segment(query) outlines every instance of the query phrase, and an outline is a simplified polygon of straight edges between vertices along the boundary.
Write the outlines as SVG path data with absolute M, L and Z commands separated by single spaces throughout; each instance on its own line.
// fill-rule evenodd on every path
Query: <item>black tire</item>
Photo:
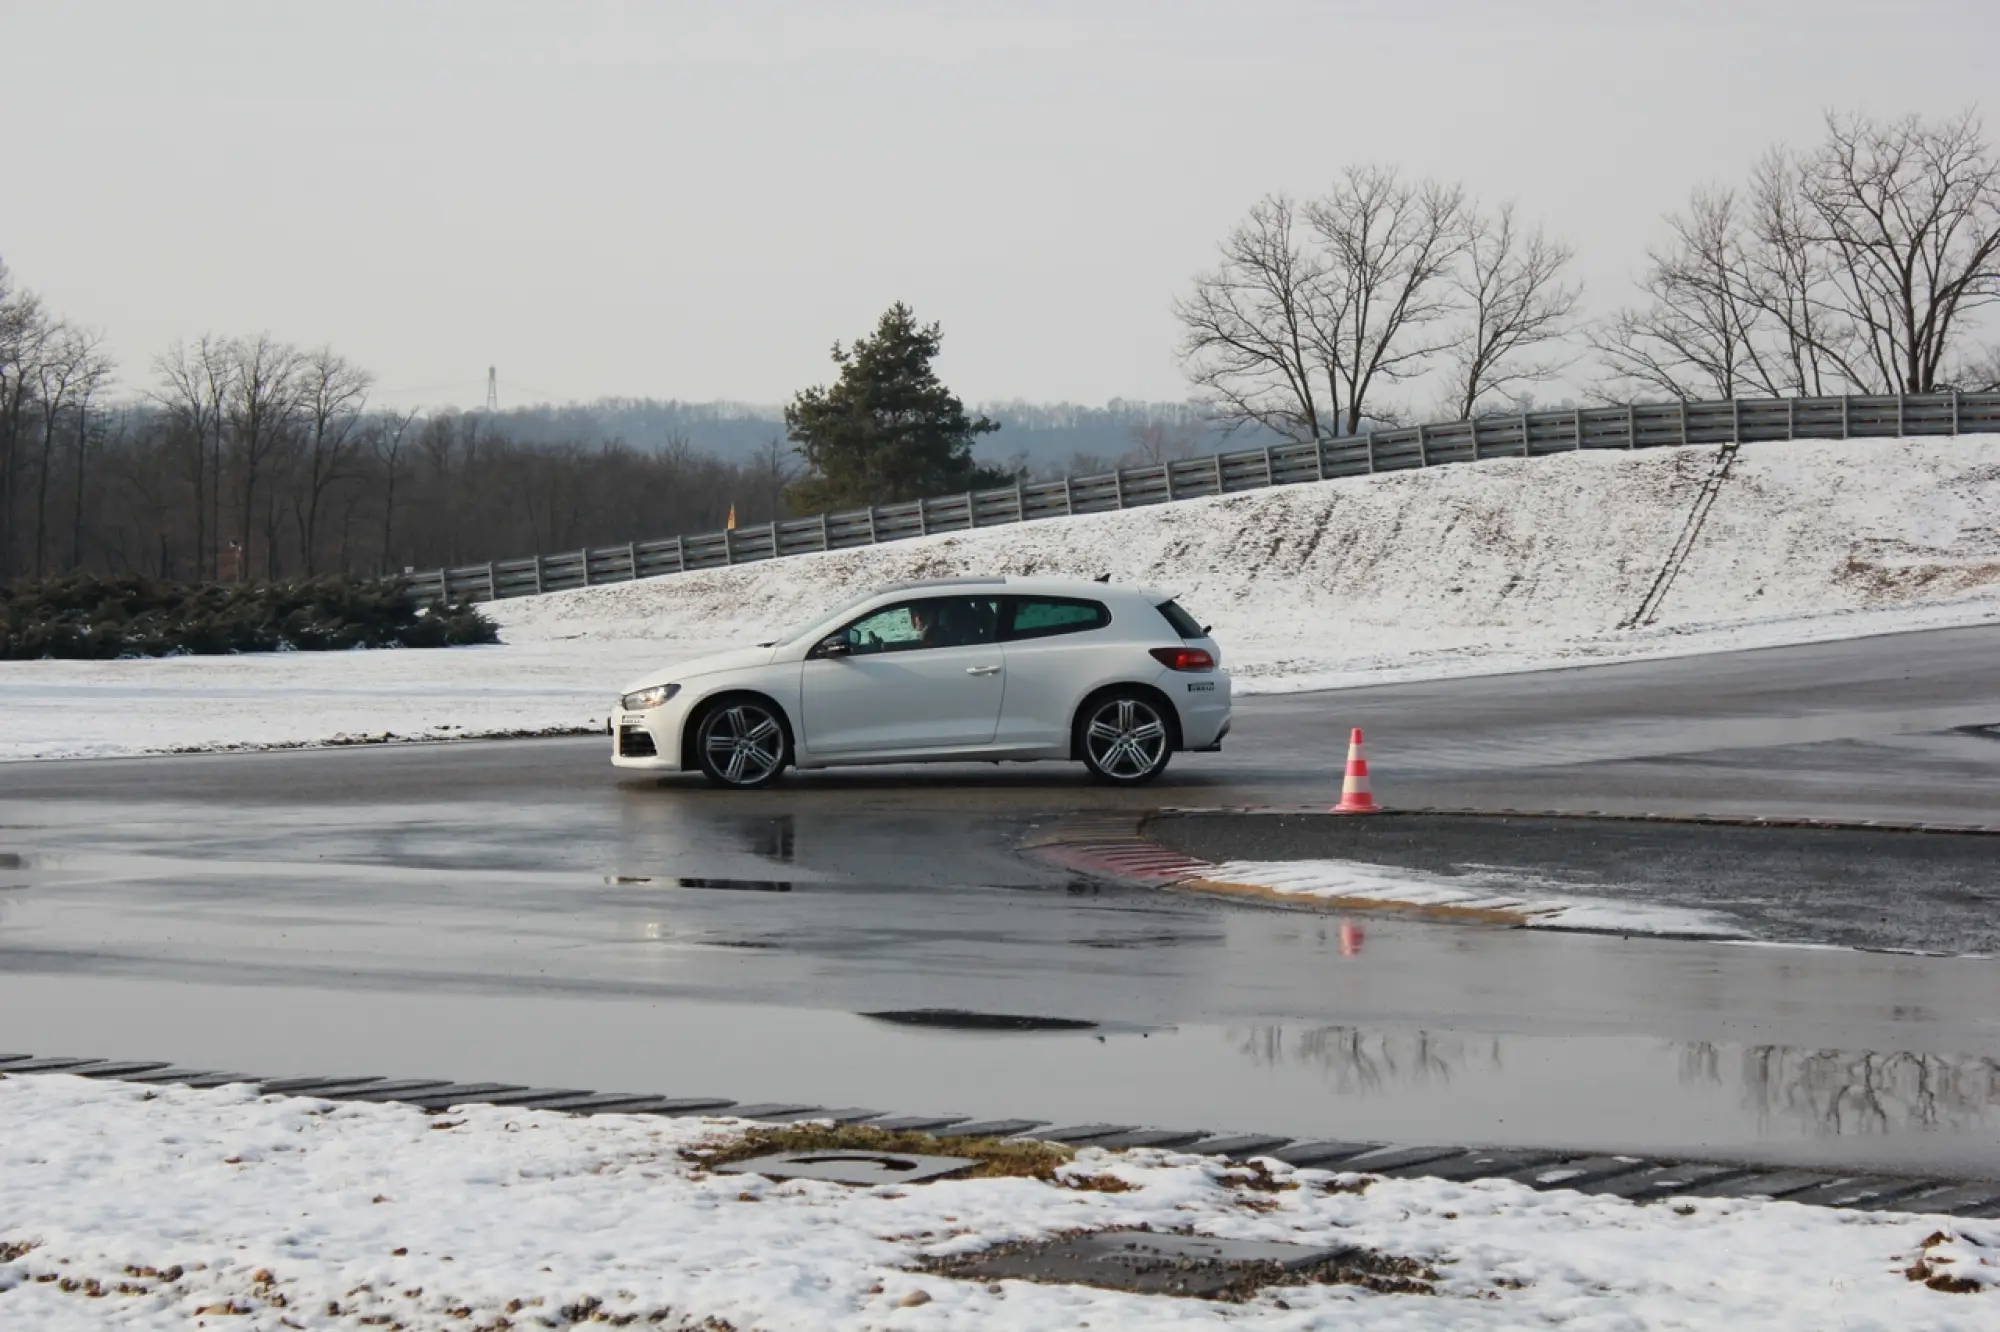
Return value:
M 1102 782 L 1122 786 L 1140 786 L 1155 779 L 1167 768 L 1176 744 L 1173 721 L 1158 698 L 1137 689 L 1119 689 L 1092 698 L 1080 712 L 1077 721 L 1076 750 L 1092 776 Z
M 767 700 L 748 695 L 723 698 L 705 709 L 696 724 L 694 748 L 701 771 L 712 784 L 730 789 L 749 790 L 766 787 L 776 781 L 792 761 L 791 737 L 779 708 Z

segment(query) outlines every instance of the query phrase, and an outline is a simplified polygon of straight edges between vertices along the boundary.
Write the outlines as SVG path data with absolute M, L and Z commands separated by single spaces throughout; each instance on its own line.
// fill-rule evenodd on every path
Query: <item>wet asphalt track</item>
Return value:
M 1015 854 L 1021 835 L 1080 809 L 1301 803 L 1337 792 L 1345 727 L 1367 725 L 1380 796 L 1401 804 L 2000 823 L 1999 628 L 1624 666 L 1244 701 L 1226 753 L 1187 757 L 1146 793 L 1104 793 L 1063 767 L 812 774 L 753 797 L 614 775 L 600 740 L 517 742 L 0 767 L 0 1046 L 50 1053 L 164 1058 L 256 1072 L 405 1074 L 864 1106 L 1349 1137 L 1585 1147 L 2000 1175 L 2000 964 L 1977 960 L 1581 936 L 1373 920 L 1357 953 L 1328 918 L 1075 883 Z M 964 1032 L 865 1016 L 916 1009 L 1046 1015 L 1097 1024 L 1064 1032 Z M 1875 858 L 1892 875 L 1901 834 L 1846 834 L 1825 862 Z M 1815 852 L 1803 848 L 1791 872 L 1809 892 Z M 1811 930 L 1809 901 L 1787 928 Z

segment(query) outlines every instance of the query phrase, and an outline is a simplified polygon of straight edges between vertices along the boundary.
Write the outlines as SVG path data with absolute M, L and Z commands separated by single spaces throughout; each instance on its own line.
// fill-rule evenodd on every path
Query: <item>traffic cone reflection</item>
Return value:
M 1332 812 L 1343 813 L 1366 813 L 1379 812 L 1380 808 L 1373 800 L 1367 763 L 1364 750 L 1363 732 L 1359 727 L 1352 730 L 1341 800 Z
M 1360 926 L 1350 921 L 1344 921 L 1339 925 L 1338 938 L 1340 954 L 1344 957 L 1356 957 L 1361 951 L 1365 936 Z

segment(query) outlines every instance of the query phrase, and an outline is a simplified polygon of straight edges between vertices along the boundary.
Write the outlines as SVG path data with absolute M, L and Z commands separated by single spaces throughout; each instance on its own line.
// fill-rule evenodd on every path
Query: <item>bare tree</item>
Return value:
M 237 467 L 241 508 L 239 516 L 240 578 L 247 577 L 255 522 L 257 486 L 271 458 L 290 441 L 290 432 L 304 405 L 303 358 L 297 349 L 263 334 L 234 341 L 228 345 L 232 373 L 231 392 L 225 411 Z
M 403 475 L 402 458 L 407 434 L 417 415 L 415 408 L 399 413 L 389 413 L 374 422 L 369 434 L 369 445 L 374 461 L 380 470 L 382 491 L 380 573 L 392 573 L 397 565 L 394 556 L 394 529 L 398 484 Z
M 1438 327 L 1454 310 L 1448 273 L 1463 245 L 1462 191 L 1432 181 L 1405 183 L 1388 167 L 1347 169 L 1326 196 L 1300 203 L 1280 194 L 1266 198 L 1224 239 L 1219 267 L 1196 277 L 1194 292 L 1174 305 L 1183 330 L 1180 352 L 1191 383 L 1208 396 L 1225 429 L 1255 423 L 1288 439 L 1314 441 L 1357 430 L 1364 416 L 1388 420 L 1392 414 L 1369 400 L 1377 388 L 1417 376 L 1451 343 Z
M 1959 345 L 1977 312 L 2000 301 L 2000 166 L 1970 113 L 1940 124 L 1909 117 L 1889 124 L 1829 115 L 1825 143 L 1810 152 L 1773 151 L 1754 170 L 1746 200 L 1728 191 L 1700 191 L 1687 215 L 1669 219 L 1675 242 L 1654 254 L 1642 286 L 1651 300 L 1608 321 L 1594 339 L 1618 390 L 1662 391 L 1679 397 L 1932 391 L 1973 368 Z
M 211 543 L 220 537 L 211 527 L 210 490 L 220 493 L 220 450 L 232 371 L 227 342 L 205 334 L 192 349 L 177 341 L 153 363 L 161 384 L 150 396 L 175 421 L 189 446 L 185 464 L 193 493 L 195 575 L 197 580 L 214 567 L 210 559 Z M 208 444 L 212 436 L 215 442 L 213 455 Z
M 1510 387 L 1548 381 L 1558 375 L 1574 357 L 1556 355 L 1557 347 L 1571 335 L 1581 291 L 1563 278 L 1575 254 L 1569 246 L 1538 229 L 1530 231 L 1516 223 L 1514 206 L 1509 202 L 1490 215 L 1466 209 L 1463 255 L 1453 274 L 1466 324 L 1449 352 L 1453 406 L 1457 419 L 1470 419 L 1490 395 L 1507 393 Z
M 372 376 L 324 346 L 305 355 L 299 366 L 302 430 L 297 483 L 293 490 L 292 507 L 300 542 L 301 571 L 307 578 L 315 574 L 323 503 L 330 488 L 354 476 L 353 467 L 360 444 L 360 429 Z
M 1701 190 L 1695 193 L 1688 213 L 1668 218 L 1675 239 L 1668 249 L 1652 251 L 1642 288 L 1652 300 L 1646 308 L 1621 310 L 1597 329 L 1591 339 L 1610 373 L 1615 397 L 1631 390 L 1661 392 L 1680 399 L 1735 396 L 1738 386 L 1754 376 L 1752 338 L 1761 316 L 1745 277 L 1747 234 L 1734 192 Z
M 29 408 L 38 390 L 42 355 L 54 327 L 34 293 L 15 290 L 5 264 L 0 262 L 0 582 L 14 575 L 18 542 L 15 521 L 18 476 Z
M 65 407 L 73 409 L 75 395 L 94 393 L 111 372 L 111 363 L 101 349 L 101 336 L 58 323 L 50 327 L 35 369 L 35 391 L 40 415 L 41 435 L 36 479 L 32 573 L 39 578 L 46 570 L 48 532 L 48 500 L 53 478 L 57 439 L 61 431 Z
M 1807 239 L 1832 255 L 1830 308 L 1853 324 L 1882 387 L 1903 394 L 1936 389 L 1964 323 L 1980 309 L 2000 301 L 2000 167 L 1975 115 L 1968 111 L 1951 120 L 1929 123 L 1914 115 L 1884 125 L 1861 117 L 1827 116 L 1827 142 L 1799 163 L 1798 187 Z

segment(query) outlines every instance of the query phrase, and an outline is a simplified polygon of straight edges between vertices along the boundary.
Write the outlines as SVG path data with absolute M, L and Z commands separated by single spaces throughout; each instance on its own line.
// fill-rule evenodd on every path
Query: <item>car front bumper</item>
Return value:
M 680 772 L 680 737 L 686 709 L 671 700 L 659 707 L 632 712 L 614 708 L 611 715 L 612 763 L 615 767 L 638 770 L 670 772 Z

